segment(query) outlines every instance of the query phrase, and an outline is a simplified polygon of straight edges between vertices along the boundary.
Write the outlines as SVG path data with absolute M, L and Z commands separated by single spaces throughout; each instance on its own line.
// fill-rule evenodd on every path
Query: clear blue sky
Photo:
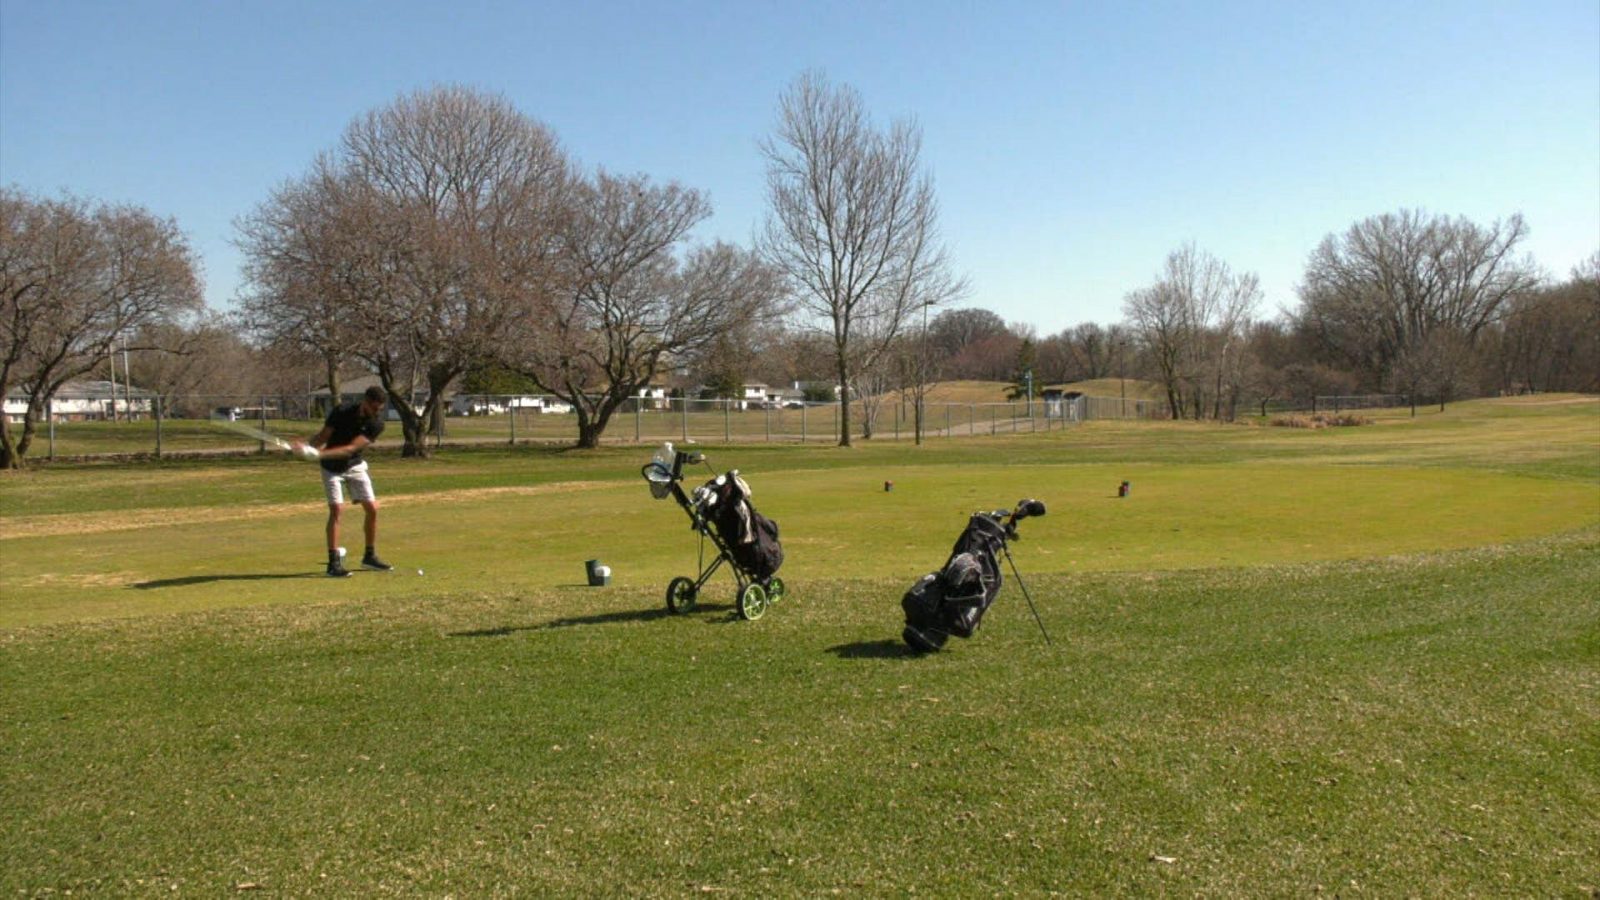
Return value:
M 759 139 L 772 131 L 779 94 L 804 69 L 856 87 L 880 122 L 910 116 L 920 124 L 953 258 L 974 288 L 968 302 L 1049 334 L 1080 321 L 1117 322 L 1124 294 L 1151 281 L 1166 254 L 1187 241 L 1262 279 L 1269 309 L 1292 304 L 1307 255 L 1319 240 L 1365 217 L 1408 207 L 1489 222 L 1520 211 L 1532 230 L 1524 249 L 1558 278 L 1600 246 L 1600 5 L 1593 0 L 1462 2 L 873 2 L 471 2 L 0 0 L 0 181 L 36 192 L 138 204 L 179 221 L 204 261 L 209 304 L 226 309 L 240 286 L 232 223 L 336 141 L 350 119 L 413 89 L 450 81 L 498 92 L 553 129 L 582 164 L 676 180 L 709 193 L 717 212 L 696 236 L 748 242 L 765 209 Z

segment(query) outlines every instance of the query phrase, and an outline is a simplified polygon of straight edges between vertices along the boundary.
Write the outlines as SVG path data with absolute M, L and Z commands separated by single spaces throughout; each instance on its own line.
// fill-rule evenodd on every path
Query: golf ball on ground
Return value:
M 424 570 L 420 568 L 416 571 L 418 576 L 424 575 Z

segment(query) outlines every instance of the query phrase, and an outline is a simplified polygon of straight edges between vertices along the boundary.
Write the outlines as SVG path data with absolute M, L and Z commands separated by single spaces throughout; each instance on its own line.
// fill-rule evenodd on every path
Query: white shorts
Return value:
M 368 471 L 368 464 L 363 460 L 341 473 L 330 472 L 325 469 L 320 469 L 328 505 L 341 505 L 346 502 L 356 502 L 361 503 L 377 500 Z M 346 484 L 348 485 L 349 501 L 344 498 Z

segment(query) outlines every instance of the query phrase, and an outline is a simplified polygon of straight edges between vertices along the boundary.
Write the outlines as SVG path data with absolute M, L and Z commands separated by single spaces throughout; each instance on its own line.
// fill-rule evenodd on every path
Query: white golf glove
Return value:
M 298 447 L 298 452 L 301 458 L 310 461 L 316 461 L 320 459 L 320 451 L 314 446 L 307 444 L 303 444 Z

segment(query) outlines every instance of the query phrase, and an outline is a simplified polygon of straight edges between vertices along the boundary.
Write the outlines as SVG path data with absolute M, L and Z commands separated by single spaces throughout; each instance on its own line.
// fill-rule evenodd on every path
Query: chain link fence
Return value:
M 73 458 L 126 455 L 174 456 L 268 451 L 270 445 L 259 431 L 287 439 L 307 439 L 320 429 L 328 408 L 328 395 L 305 394 L 192 396 L 176 402 L 136 390 L 115 396 L 61 394 L 51 400 L 49 413 L 38 424 L 29 458 Z M 799 401 L 768 403 L 730 399 L 641 398 L 623 403 L 608 419 L 602 444 L 651 444 L 667 440 L 706 443 L 830 443 L 838 441 L 840 403 Z M 924 403 L 922 421 L 924 441 L 1048 432 L 1095 419 L 1165 419 L 1166 404 L 1145 400 L 1076 396 L 993 403 Z M 531 443 L 572 444 L 578 436 L 577 416 L 569 404 L 555 397 L 527 395 L 455 395 L 426 429 L 433 447 Z M 884 400 L 851 403 L 852 439 L 879 441 L 915 441 L 918 409 L 912 401 Z M 400 427 L 396 411 L 389 409 L 385 442 L 398 444 Z M 7 404 L 14 436 L 24 411 Z

